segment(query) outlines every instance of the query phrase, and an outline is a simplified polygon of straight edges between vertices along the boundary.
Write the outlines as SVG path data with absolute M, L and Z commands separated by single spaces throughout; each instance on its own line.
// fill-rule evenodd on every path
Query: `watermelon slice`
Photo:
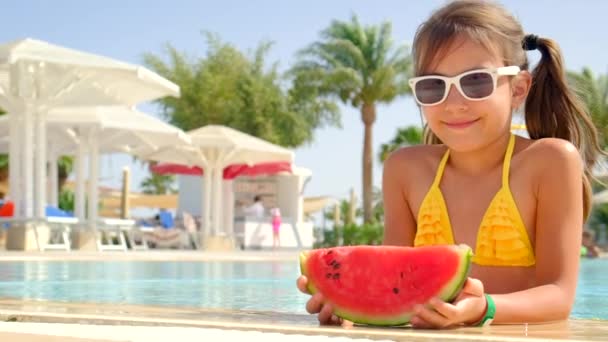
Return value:
M 414 305 L 427 303 L 431 298 L 436 297 L 448 302 L 454 299 L 462 288 L 469 273 L 472 254 L 471 248 L 465 245 L 443 245 L 419 247 L 372 246 L 358 246 L 338 247 L 305 251 L 300 254 L 300 272 L 308 278 L 308 290 L 312 293 L 321 292 L 327 302 L 333 304 L 335 315 L 354 322 L 375 325 L 400 325 L 410 322 Z

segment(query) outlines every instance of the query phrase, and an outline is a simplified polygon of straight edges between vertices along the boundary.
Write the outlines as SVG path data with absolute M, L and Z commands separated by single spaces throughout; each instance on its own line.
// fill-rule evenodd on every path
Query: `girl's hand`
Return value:
M 487 303 L 484 294 L 484 287 L 480 280 L 468 277 L 461 292 L 452 303 L 448 303 L 436 298 L 430 299 L 428 306 L 420 305 L 414 309 L 415 315 L 411 318 L 411 323 L 414 328 L 429 328 L 434 329 L 451 327 L 462 324 L 474 324 L 481 320 L 485 314 Z
M 318 319 L 321 325 L 341 325 L 346 328 L 352 327 L 353 323 L 342 319 L 333 314 L 333 307 L 329 304 L 324 304 L 324 299 L 322 294 L 318 292 L 309 299 L 306 305 L 307 313 L 314 314 L 318 313 Z M 306 294 L 310 294 L 307 288 L 307 278 L 304 276 L 300 276 L 297 280 L 297 286 L 300 291 Z

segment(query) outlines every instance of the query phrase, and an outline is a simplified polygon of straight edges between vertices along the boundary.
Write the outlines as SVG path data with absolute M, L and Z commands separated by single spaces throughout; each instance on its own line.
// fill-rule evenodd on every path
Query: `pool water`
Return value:
M 145 262 L 141 261 L 93 262 L 24 261 L 20 262 L 0 262 L 0 297 L 9 298 L 73 302 L 155 305 L 248 310 L 266 310 L 291 313 L 305 313 L 304 305 L 309 297 L 296 290 L 295 281 L 299 274 L 298 263 L 284 262 Z M 582 260 L 575 306 L 572 313 L 573 318 L 591 318 L 608 319 L 608 259 Z

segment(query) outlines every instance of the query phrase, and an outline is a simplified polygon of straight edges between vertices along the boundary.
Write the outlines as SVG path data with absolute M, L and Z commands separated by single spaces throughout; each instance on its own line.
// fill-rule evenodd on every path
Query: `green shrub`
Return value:
M 74 213 L 75 201 L 75 197 L 74 193 L 70 190 L 63 189 L 60 193 L 59 195 L 58 204 L 59 208 L 65 211 Z
M 332 247 L 340 245 L 344 246 L 359 245 L 378 245 L 382 244 L 383 232 L 383 226 L 377 223 L 373 223 L 362 225 L 350 224 L 343 226 L 338 226 L 331 230 L 325 230 L 323 233 L 323 241 L 317 241 L 314 246 L 315 248 Z

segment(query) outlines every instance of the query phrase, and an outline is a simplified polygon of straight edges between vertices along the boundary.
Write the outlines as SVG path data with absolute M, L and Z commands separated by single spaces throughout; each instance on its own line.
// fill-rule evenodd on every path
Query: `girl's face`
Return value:
M 467 100 L 454 85 L 450 87 L 448 95 L 443 102 L 429 106 L 422 106 L 422 110 L 430 128 L 437 137 L 452 150 L 464 152 L 478 149 L 489 144 L 510 131 L 512 110 L 524 102 L 529 86 L 529 73 L 521 72 L 528 81 L 515 87 L 513 80 L 519 77 L 507 76 L 499 76 L 494 92 L 486 99 L 475 101 Z M 431 64 L 431 68 L 424 75 L 439 75 L 451 77 L 468 71 L 487 68 L 492 69 L 505 66 L 501 57 L 495 55 L 479 44 L 467 39 L 459 38 L 449 47 L 446 54 L 439 60 Z

